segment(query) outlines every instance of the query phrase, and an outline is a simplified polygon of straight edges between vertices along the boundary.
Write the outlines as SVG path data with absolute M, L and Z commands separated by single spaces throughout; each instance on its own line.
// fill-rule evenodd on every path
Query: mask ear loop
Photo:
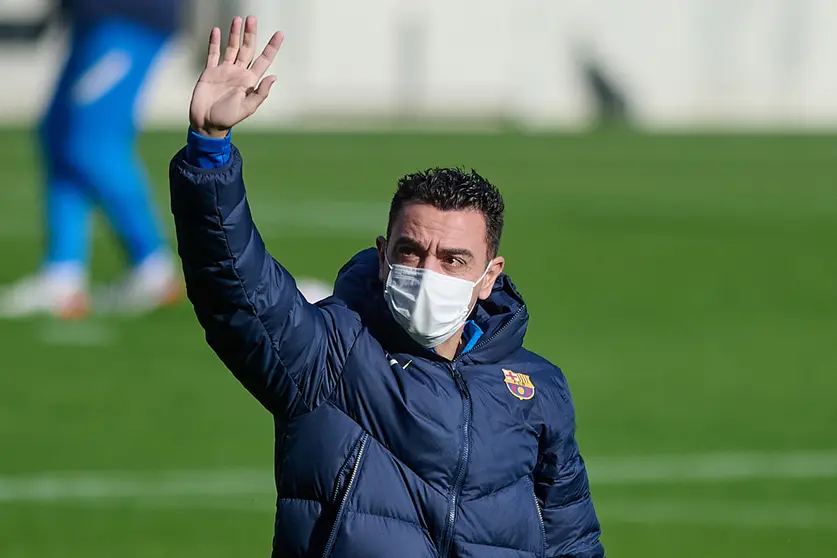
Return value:
M 388 267 L 388 268 L 391 272 L 393 270 L 393 266 L 390 262 L 388 258 L 388 239 L 385 239 L 385 243 L 384 256 L 385 262 Z
M 492 258 L 482 275 L 478 280 L 474 282 L 473 287 L 474 288 L 485 278 L 488 272 L 492 266 L 495 258 Z M 469 310 L 468 315 L 470 316 L 472 314 L 479 303 L 479 297 L 474 303 L 474 304 Z
M 491 268 L 494 262 L 494 258 L 492 258 L 492 259 L 488 264 L 483 273 L 474 283 L 474 288 L 478 284 L 486 277 L 488 272 Z

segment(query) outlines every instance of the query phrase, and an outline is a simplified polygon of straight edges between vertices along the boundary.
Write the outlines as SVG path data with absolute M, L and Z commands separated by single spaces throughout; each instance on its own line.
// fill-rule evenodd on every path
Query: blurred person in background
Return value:
M 6 289 L 0 298 L 0 316 L 13 317 L 44 313 L 66 318 L 79 318 L 91 311 L 89 277 L 92 213 L 95 206 L 102 209 L 125 251 L 130 267 L 124 282 L 110 290 L 107 300 L 122 309 L 141 310 L 174 303 L 181 297 L 180 275 L 167 246 L 154 206 L 147 174 L 136 152 L 137 121 L 136 108 L 138 97 L 161 50 L 179 26 L 181 0 L 61 0 L 60 9 L 70 29 L 69 53 L 50 104 L 38 128 L 45 169 L 45 227 L 46 249 L 39 272 Z
M 143 311 L 177 302 L 182 296 L 181 278 L 169 251 L 153 203 L 150 185 L 143 165 L 136 152 L 138 98 L 160 52 L 179 27 L 182 9 L 180 0 L 61 0 L 60 9 L 71 30 L 70 51 L 48 109 L 40 124 L 39 133 L 46 174 L 45 203 L 46 252 L 39 272 L 0 292 L 0 317 L 23 317 L 35 314 L 50 314 L 64 318 L 83 318 L 92 308 L 89 285 L 92 209 L 98 206 L 103 210 L 126 253 L 130 268 L 123 282 L 98 294 L 95 305 L 107 310 Z M 300 278 L 300 289 L 311 302 L 330 296 L 330 286 L 314 278 Z
M 170 168 L 171 203 L 188 294 L 211 347 L 247 389 L 273 415 L 275 424 L 276 516 L 272 556 L 445 558 L 470 556 L 602 558 L 604 554 L 585 467 L 575 436 L 575 412 L 566 379 L 560 369 L 522 346 L 528 323 L 527 306 L 504 270 L 504 259 L 498 255 L 505 208 L 499 191 L 479 175 L 454 169 L 435 169 L 402 177 L 390 208 L 387 235 L 353 257 L 339 272 L 334 296 L 314 305 L 306 302 L 294 279 L 267 251 L 251 217 L 242 176 L 242 156 L 231 142 L 231 128 L 254 113 L 267 97 L 276 77 L 264 77 L 283 41 L 281 33 L 274 34 L 261 56 L 255 57 L 257 19 L 234 18 L 227 47 L 222 53 L 220 29 L 211 30 L 206 68 L 193 91 L 186 147 L 173 158 Z

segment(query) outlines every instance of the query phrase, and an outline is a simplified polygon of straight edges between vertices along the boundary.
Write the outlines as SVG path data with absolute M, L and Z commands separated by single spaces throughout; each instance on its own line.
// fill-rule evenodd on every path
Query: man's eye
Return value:
M 462 259 L 454 257 L 450 257 L 445 260 L 445 263 L 450 266 L 458 267 L 464 265 L 464 261 Z
M 416 260 L 417 256 L 414 250 L 408 248 L 406 249 L 399 249 L 397 255 L 398 260 L 403 263 L 406 262 L 410 262 Z

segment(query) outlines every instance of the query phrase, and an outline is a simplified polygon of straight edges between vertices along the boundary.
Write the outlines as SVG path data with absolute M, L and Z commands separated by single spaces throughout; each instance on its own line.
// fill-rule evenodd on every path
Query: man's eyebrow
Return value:
M 425 247 L 417 240 L 411 237 L 403 236 L 397 238 L 393 244 L 396 247 L 408 247 L 414 249 L 418 251 L 424 251 Z
M 470 259 L 474 259 L 474 255 L 470 250 L 463 248 L 439 248 L 440 255 L 451 256 L 462 256 Z
M 417 252 L 424 252 L 427 248 L 418 241 L 419 240 L 406 236 L 401 236 L 396 239 L 393 244 L 394 248 L 406 247 L 412 249 Z M 438 251 L 440 256 L 459 256 L 470 259 L 474 259 L 474 254 L 469 250 L 465 248 L 440 248 Z

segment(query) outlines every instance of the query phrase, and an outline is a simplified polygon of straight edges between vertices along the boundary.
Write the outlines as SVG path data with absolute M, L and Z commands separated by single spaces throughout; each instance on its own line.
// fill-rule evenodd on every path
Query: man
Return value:
M 276 33 L 254 63 L 256 19 L 248 17 L 241 42 L 242 20 L 235 18 L 222 59 L 220 29 L 211 32 L 207 65 L 193 93 L 187 147 L 175 157 L 170 168 L 172 207 L 188 293 L 210 345 L 243 385 L 274 415 L 277 501 L 273 557 L 395 557 L 600 557 L 604 556 L 584 465 L 574 437 L 575 416 L 566 381 L 559 368 L 521 347 L 529 316 L 522 298 L 503 271 L 504 259 L 498 255 L 504 208 L 500 193 L 479 175 L 446 168 L 404 176 L 393 199 L 386 236 L 377 238 L 377 248 L 360 252 L 339 272 L 333 296 L 315 305 L 305 302 L 288 272 L 269 255 L 251 218 L 242 178 L 242 158 L 230 141 L 230 128 L 251 115 L 266 98 L 276 78 L 262 78 L 280 47 L 283 35 Z
M 135 152 L 136 125 L 135 108 L 140 91 L 158 54 L 179 25 L 180 2 L 176 0 L 61 0 L 62 12 L 71 27 L 70 51 L 51 103 L 39 128 L 46 169 L 46 253 L 39 273 L 14 285 L 0 299 L 0 316 L 15 317 L 47 312 L 63 318 L 78 318 L 88 313 L 91 305 L 88 286 L 91 217 L 94 206 L 102 208 L 125 250 L 131 268 L 124 283 L 113 293 L 120 306 L 134 311 L 173 303 L 180 298 L 181 288 L 176 266 L 164 241 L 161 227 L 155 214 L 146 173 Z

